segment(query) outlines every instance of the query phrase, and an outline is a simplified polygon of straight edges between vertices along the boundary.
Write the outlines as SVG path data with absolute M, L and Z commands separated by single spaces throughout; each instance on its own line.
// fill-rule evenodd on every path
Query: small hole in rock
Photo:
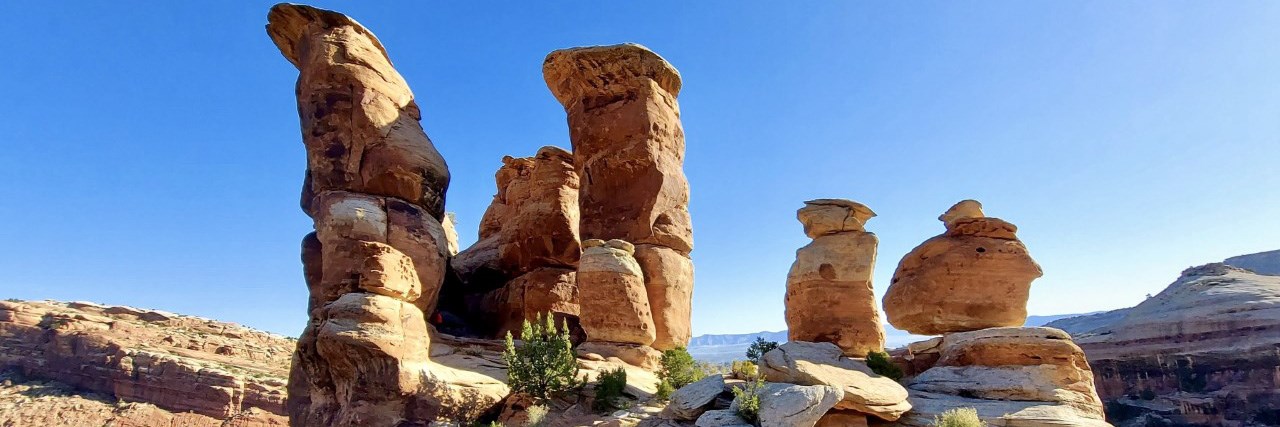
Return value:
M 986 252 L 986 249 L 981 247 L 980 247 L 975 250 L 980 253 Z

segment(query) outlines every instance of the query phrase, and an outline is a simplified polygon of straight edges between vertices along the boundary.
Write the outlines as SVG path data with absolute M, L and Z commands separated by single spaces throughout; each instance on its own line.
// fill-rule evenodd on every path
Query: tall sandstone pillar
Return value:
M 656 331 L 655 349 L 668 349 L 686 345 L 691 337 L 690 318 L 694 269 L 689 254 L 693 247 L 691 222 L 688 210 L 689 191 L 683 168 L 685 145 L 677 100 L 681 82 L 678 71 L 658 55 L 637 44 L 562 49 L 548 54 L 542 70 L 549 89 L 566 110 L 576 169 L 580 178 L 581 239 L 619 239 L 636 244 L 634 255 L 645 275 L 646 292 L 652 309 Z
M 444 277 L 448 245 L 441 222 L 449 175 L 447 166 L 421 128 L 419 110 L 407 85 L 394 68 L 378 39 L 360 24 L 339 13 L 298 5 L 280 4 L 271 9 L 266 30 L 283 55 L 298 68 L 297 97 L 303 140 L 307 154 L 307 172 L 303 187 L 302 208 L 314 221 L 315 231 L 303 240 L 304 273 L 310 293 L 309 308 L 310 319 L 297 344 L 289 381 L 287 405 L 292 426 L 391 426 L 409 417 L 415 392 L 421 388 L 430 339 L 423 314 L 434 309 L 436 296 Z
M 790 341 L 829 342 L 839 346 L 846 357 L 865 357 L 869 351 L 882 351 L 884 346 L 884 332 L 872 287 L 872 278 L 878 242 L 876 235 L 864 230 L 865 222 L 876 215 L 868 207 L 854 201 L 834 199 L 820 199 L 807 202 L 796 214 L 805 232 L 813 241 L 797 251 L 797 258 L 789 273 L 785 301 L 787 323 Z

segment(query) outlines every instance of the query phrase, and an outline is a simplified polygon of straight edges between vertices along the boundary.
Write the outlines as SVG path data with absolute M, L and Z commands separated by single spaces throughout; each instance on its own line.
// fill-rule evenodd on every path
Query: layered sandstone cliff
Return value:
M 1280 313 L 1280 277 L 1263 275 L 1221 263 L 1189 268 L 1165 290 L 1130 309 L 1052 322 L 1050 326 L 1060 325 L 1073 330 L 1076 340 L 1086 353 L 1094 371 L 1098 392 L 1106 403 L 1110 420 L 1119 423 L 1150 423 L 1154 425 L 1236 426 L 1280 424 Z
M 174 425 L 220 425 L 229 420 L 241 420 L 229 425 L 248 426 L 284 425 L 285 383 L 294 342 L 287 338 L 226 323 L 158 311 L 80 302 L 25 302 L 9 300 L 0 303 L 0 368 L 34 382 L 38 385 L 8 384 L 14 387 L 48 391 L 49 399 L 22 401 L 11 410 L 0 410 L 0 419 L 9 418 L 32 424 L 43 417 L 60 421 L 51 425 L 102 425 L 109 420 L 116 420 L 116 425 L 165 425 L 164 420 L 177 420 Z M 78 394 L 92 395 L 83 402 L 68 402 L 59 396 Z M 142 406 L 116 408 L 114 402 L 136 402 Z M 66 413 L 47 413 L 36 408 Z

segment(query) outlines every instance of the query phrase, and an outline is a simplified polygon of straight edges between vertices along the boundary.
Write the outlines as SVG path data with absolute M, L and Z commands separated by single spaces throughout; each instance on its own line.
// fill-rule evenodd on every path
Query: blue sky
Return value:
M 1034 315 L 1080 312 L 1131 306 L 1171 282 L 1183 267 L 1280 247 L 1280 48 L 1280 4 L 1253 2 L 811 2 L 640 2 L 384 3 L 317 3 L 349 14 L 377 33 L 417 96 L 426 128 L 454 174 L 447 207 L 458 215 L 464 246 L 474 241 L 477 222 L 495 190 L 493 175 L 503 155 L 532 156 L 541 145 L 569 146 L 563 110 L 546 89 L 539 70 L 544 54 L 559 48 L 630 41 L 645 44 L 671 61 L 685 78 L 680 98 L 688 147 L 686 169 L 692 189 L 696 276 L 693 328 L 696 334 L 782 330 L 785 278 L 796 249 L 808 242 L 794 214 L 806 199 L 830 197 L 857 199 L 880 213 L 867 226 L 881 237 L 875 284 L 881 295 L 900 257 L 943 228 L 935 217 L 960 198 L 981 199 L 989 214 L 1012 221 L 1046 274 L 1033 285 L 1030 310 Z M 0 229 L 0 296 L 120 303 L 212 317 L 291 335 L 303 328 L 306 302 L 297 247 L 311 223 L 297 206 L 305 162 L 293 95 L 296 70 L 278 54 L 262 29 L 270 2 L 82 2 L 62 9 L 42 2 L 2 2 L 6 56 L 0 71 L 6 101 L 0 103 L 0 214 L 9 220 Z

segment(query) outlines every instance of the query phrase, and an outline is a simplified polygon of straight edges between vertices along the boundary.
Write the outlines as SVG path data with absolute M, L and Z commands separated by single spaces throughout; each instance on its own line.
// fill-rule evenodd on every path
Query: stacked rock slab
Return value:
M 498 191 L 482 222 L 482 231 L 496 236 L 495 264 L 505 277 L 512 277 L 505 285 L 486 294 L 482 300 L 481 309 L 485 316 L 496 321 L 494 336 L 501 336 L 510 331 L 518 332 L 524 320 L 534 320 L 539 314 L 550 312 L 560 321 L 577 324 L 578 304 L 575 269 L 581 252 L 578 235 L 578 194 L 579 182 L 570 153 L 557 147 L 548 146 L 540 149 L 536 156 L 527 158 L 504 157 L 503 166 L 497 174 Z
M 888 421 L 896 420 L 912 409 L 912 404 L 908 403 L 908 391 L 893 379 L 876 374 L 862 361 L 843 356 L 840 348 L 831 343 L 790 341 L 767 353 L 761 358 L 760 373 L 770 381 L 802 385 L 823 385 L 843 389 L 842 399 L 833 407 L 844 412 L 849 418 L 870 417 Z
M 409 418 L 428 357 L 428 331 L 423 314 L 434 309 L 436 296 L 444 276 L 449 243 L 441 224 L 449 175 L 447 166 L 419 125 L 420 114 L 408 86 L 392 66 L 384 48 L 373 34 L 352 19 L 338 13 L 299 5 L 280 4 L 271 9 L 266 30 L 282 53 L 300 72 L 296 90 L 308 167 L 303 189 L 302 208 L 314 221 L 315 231 L 303 241 L 303 264 L 310 295 L 310 321 L 297 343 L 289 381 L 287 406 L 292 426 L 362 425 L 387 427 Z
M 647 368 L 656 368 L 661 354 L 651 347 L 656 337 L 654 323 L 644 285 L 643 274 L 633 255 L 635 250 L 633 244 L 617 239 L 606 242 L 598 239 L 589 239 L 582 242 L 584 249 L 578 266 L 577 277 L 580 300 L 580 321 L 588 341 L 578 346 L 578 352 L 584 354 L 592 353 L 605 357 L 616 357 L 630 364 Z
M 683 168 L 685 145 L 677 100 L 681 81 L 676 69 L 654 52 L 634 44 L 563 49 L 548 54 L 542 70 L 549 89 L 566 110 L 576 169 L 582 181 L 580 196 L 582 239 L 620 239 L 636 244 L 635 257 L 644 272 L 646 291 L 653 310 L 656 338 L 653 344 L 658 350 L 685 346 L 691 337 L 690 320 L 693 268 L 689 254 L 693 247 L 691 222 L 688 210 L 689 191 Z
M 878 239 L 874 234 L 864 231 L 864 223 L 876 214 L 864 205 L 848 200 L 821 199 L 809 201 L 796 213 L 806 233 L 814 241 L 797 251 L 797 258 L 790 271 L 785 302 L 790 341 L 830 342 L 841 348 L 845 356 L 864 357 L 871 351 L 882 351 L 884 346 L 884 332 L 872 287 L 872 277 Z
M 1021 326 L 1027 317 L 1026 307 L 1031 282 L 1042 275 L 1042 271 L 1016 236 L 1017 227 L 1003 220 L 983 216 L 980 203 L 972 200 L 965 200 L 955 205 L 939 218 L 946 224 L 946 232 L 926 241 L 906 255 L 899 264 L 883 301 L 888 320 L 895 327 L 915 334 L 928 335 L 977 330 L 990 327 Z
M 932 346 L 915 346 L 915 353 L 933 353 L 933 365 L 909 380 L 910 401 L 914 409 L 897 422 L 898 426 L 931 426 L 934 417 L 943 411 L 957 407 L 971 407 L 977 410 L 980 418 L 991 425 L 1105 426 L 1102 404 L 1095 390 L 1093 374 L 1082 350 L 1061 330 L 1042 327 L 1004 327 L 948 334 L 941 338 L 929 341 Z

